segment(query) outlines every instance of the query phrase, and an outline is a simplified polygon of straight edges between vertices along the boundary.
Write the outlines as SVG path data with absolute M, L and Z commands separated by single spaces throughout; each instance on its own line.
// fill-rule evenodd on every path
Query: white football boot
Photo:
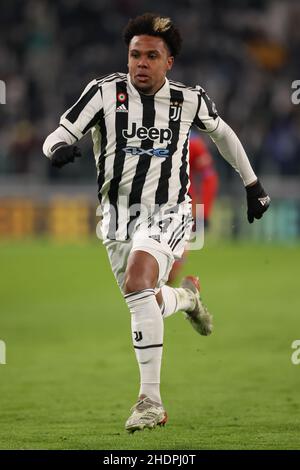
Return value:
M 155 428 L 157 425 L 164 426 L 168 419 L 167 414 L 162 405 L 152 400 L 148 397 L 143 397 L 145 398 L 140 398 L 138 402 L 131 408 L 131 414 L 125 424 L 125 428 L 130 434 L 138 430 L 142 430 L 146 428 L 151 429 Z
M 192 276 L 186 276 L 182 281 L 180 287 L 188 290 L 194 294 L 195 301 L 195 305 L 193 310 L 183 312 L 186 318 L 197 332 L 202 335 L 207 336 L 211 334 L 213 328 L 212 321 L 213 317 L 208 311 L 206 307 L 202 302 L 200 296 L 200 289 L 199 278 Z

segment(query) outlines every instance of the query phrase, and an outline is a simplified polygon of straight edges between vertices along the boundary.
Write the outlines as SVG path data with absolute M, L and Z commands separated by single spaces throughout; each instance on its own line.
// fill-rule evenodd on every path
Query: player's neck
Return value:
M 156 94 L 165 84 L 166 83 L 166 79 L 164 79 L 162 83 L 159 86 L 152 90 L 148 92 L 146 91 L 144 91 L 138 88 L 134 85 L 133 85 L 140 94 L 141 95 L 148 96 L 152 96 Z

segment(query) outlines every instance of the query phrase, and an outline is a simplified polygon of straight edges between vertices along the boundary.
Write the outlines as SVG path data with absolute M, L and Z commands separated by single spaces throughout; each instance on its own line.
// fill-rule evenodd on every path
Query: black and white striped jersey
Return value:
M 189 150 L 188 141 L 190 129 L 193 124 L 205 132 L 212 132 L 217 128 L 219 119 L 214 105 L 200 85 L 194 88 L 166 79 L 161 89 L 154 95 L 144 95 L 139 93 L 130 81 L 129 74 L 115 73 L 90 82 L 76 103 L 62 115 L 60 124 L 70 135 L 72 142 L 79 140 L 90 130 L 92 135 L 98 177 L 99 197 L 102 209 L 104 237 L 119 239 L 126 239 L 126 230 L 120 228 L 120 220 L 125 220 L 127 216 L 121 217 L 128 208 L 136 207 L 140 204 L 149 207 L 165 206 L 170 207 L 189 202 L 188 190 L 189 186 Z M 115 212 L 115 228 L 116 233 L 112 233 L 112 207 Z M 136 216 L 131 215 L 127 223 Z

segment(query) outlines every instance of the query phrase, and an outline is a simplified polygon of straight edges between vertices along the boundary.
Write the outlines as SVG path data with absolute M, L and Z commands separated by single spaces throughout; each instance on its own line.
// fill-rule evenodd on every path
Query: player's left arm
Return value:
M 244 149 L 240 141 L 235 133 L 228 124 L 221 119 L 217 112 L 214 104 L 209 98 L 203 89 L 199 95 L 199 104 L 194 122 L 199 129 L 209 134 L 210 138 L 213 140 L 221 154 L 241 176 L 246 190 L 248 211 L 247 212 L 249 224 L 253 222 L 255 218 L 260 219 L 269 206 L 271 201 L 254 172 Z

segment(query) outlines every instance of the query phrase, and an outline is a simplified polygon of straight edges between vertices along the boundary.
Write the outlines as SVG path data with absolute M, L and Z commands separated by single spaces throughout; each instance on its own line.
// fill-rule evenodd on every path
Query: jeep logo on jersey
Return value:
M 124 138 L 128 139 L 132 138 L 136 136 L 137 138 L 142 140 L 149 139 L 153 141 L 158 140 L 160 144 L 166 141 L 170 141 L 172 137 L 172 130 L 168 128 L 159 129 L 155 127 L 147 128 L 143 126 L 137 128 L 137 124 L 133 121 L 131 131 L 127 130 L 122 130 L 122 134 Z

